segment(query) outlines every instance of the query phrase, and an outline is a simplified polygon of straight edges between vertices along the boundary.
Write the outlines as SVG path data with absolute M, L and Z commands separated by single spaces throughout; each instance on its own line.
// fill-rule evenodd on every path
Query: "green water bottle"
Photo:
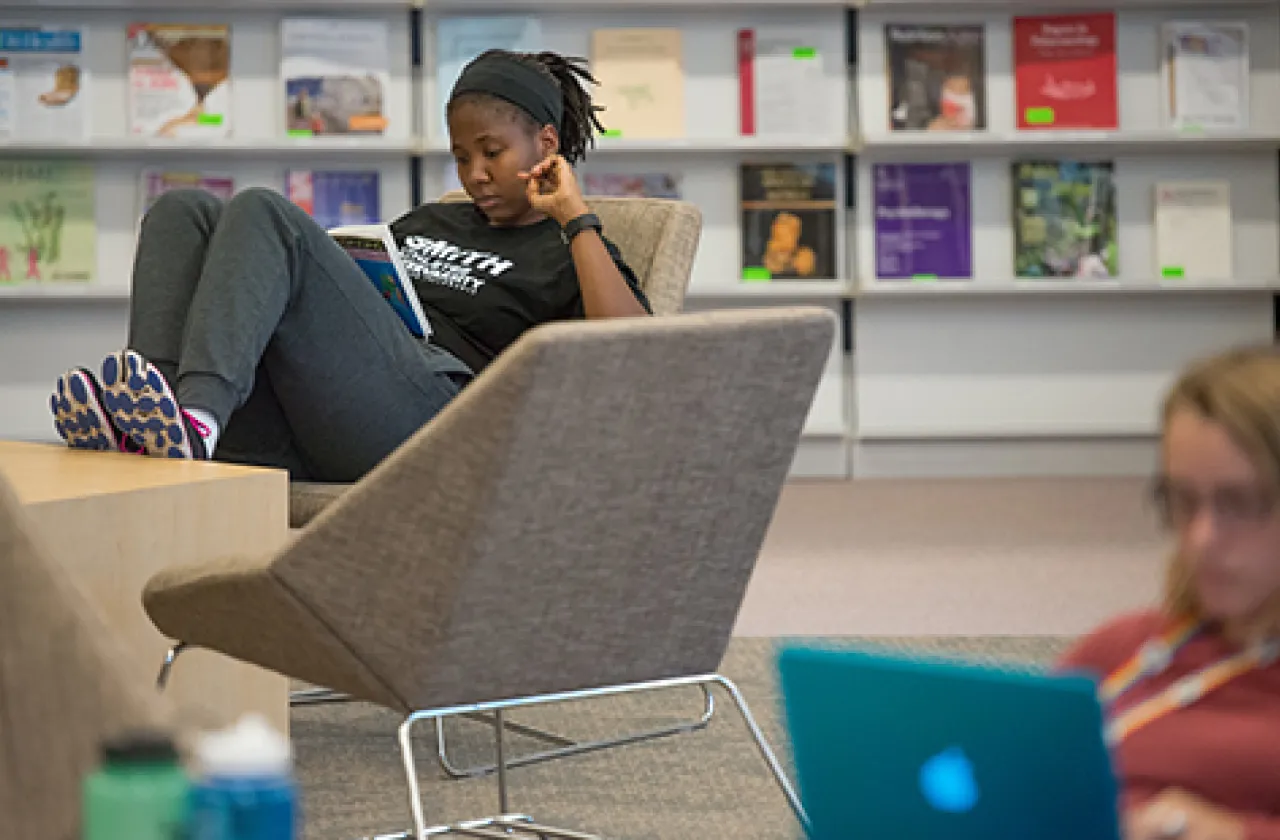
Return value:
M 83 788 L 82 840 L 181 840 L 185 831 L 190 780 L 181 765 L 173 741 L 162 733 L 136 732 L 104 743 L 100 767 L 86 779 Z

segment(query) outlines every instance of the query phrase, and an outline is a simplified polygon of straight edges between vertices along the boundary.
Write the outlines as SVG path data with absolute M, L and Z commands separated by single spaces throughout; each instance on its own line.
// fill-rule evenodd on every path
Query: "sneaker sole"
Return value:
M 176 397 L 163 375 L 140 355 L 131 351 L 108 355 L 103 361 L 101 378 L 106 407 L 116 425 L 150 456 L 180 459 L 193 459 L 194 453 Z
M 113 425 L 105 407 L 97 399 L 87 371 L 74 370 L 64 374 L 57 380 L 55 393 L 51 396 L 50 405 L 54 420 L 54 428 L 71 448 L 98 451 L 116 451 L 120 449 L 121 438 Z

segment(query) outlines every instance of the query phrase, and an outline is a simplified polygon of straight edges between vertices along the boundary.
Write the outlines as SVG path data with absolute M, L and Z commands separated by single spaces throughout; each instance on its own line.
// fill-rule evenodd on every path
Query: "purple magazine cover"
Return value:
M 972 279 L 971 171 L 968 163 L 930 164 L 875 164 L 872 170 L 875 216 L 875 245 L 876 277 L 880 279 Z
M 381 221 L 380 194 L 380 177 L 378 171 L 348 171 L 292 170 L 286 174 L 287 197 L 312 215 L 320 226 L 326 229 L 341 226 L 369 224 L 376 224 Z

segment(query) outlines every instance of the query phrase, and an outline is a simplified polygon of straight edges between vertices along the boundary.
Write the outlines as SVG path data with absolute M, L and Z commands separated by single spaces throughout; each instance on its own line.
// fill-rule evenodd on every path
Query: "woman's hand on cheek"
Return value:
M 553 154 L 544 159 L 529 170 L 519 173 L 519 177 L 525 181 L 528 200 L 534 209 L 551 217 L 562 225 L 588 211 L 574 172 L 565 159 L 560 154 Z
M 1125 817 L 1124 840 L 1245 840 L 1245 828 L 1242 820 L 1228 811 L 1216 807 L 1199 797 L 1181 789 L 1171 788 L 1165 790 L 1147 802 L 1130 810 Z

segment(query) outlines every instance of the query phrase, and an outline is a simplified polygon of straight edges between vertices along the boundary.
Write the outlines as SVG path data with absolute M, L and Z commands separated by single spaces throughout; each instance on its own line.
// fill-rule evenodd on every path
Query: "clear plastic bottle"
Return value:
M 85 779 L 82 791 L 82 840 L 182 840 L 188 802 L 189 780 L 179 761 L 177 750 L 169 736 L 151 732 L 135 732 L 103 743 L 101 765 Z
M 248 715 L 228 729 L 203 736 L 197 749 L 197 771 L 190 798 L 189 840 L 295 840 L 299 835 L 299 813 L 291 750 L 288 739 L 272 728 L 261 715 Z

